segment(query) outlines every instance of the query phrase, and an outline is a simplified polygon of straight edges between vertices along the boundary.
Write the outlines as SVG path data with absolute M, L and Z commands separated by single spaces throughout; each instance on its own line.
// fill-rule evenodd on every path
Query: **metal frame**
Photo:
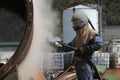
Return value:
M 3 80 L 7 77 L 13 73 L 16 73 L 17 71 L 17 65 L 19 65 L 25 58 L 28 52 L 29 46 L 30 48 L 32 38 L 33 30 L 33 4 L 32 0 L 25 0 L 26 4 L 26 9 L 27 13 L 26 11 L 27 15 L 26 13 L 27 18 L 27 22 L 26 27 L 22 41 L 21 41 L 19 46 L 18 47 L 16 51 L 9 61 L 8 62 L 8 63 L 4 65 L 4 66 L 0 68 L 0 80 Z

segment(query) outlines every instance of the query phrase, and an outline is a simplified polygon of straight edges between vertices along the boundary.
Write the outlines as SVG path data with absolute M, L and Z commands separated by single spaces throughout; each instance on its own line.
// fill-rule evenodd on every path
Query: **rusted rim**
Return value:
M 27 23 L 23 38 L 21 42 L 16 51 L 12 57 L 8 62 L 9 63 L 5 64 L 1 69 L 0 67 L 0 80 L 4 78 L 8 75 L 9 75 L 10 72 L 14 69 L 15 69 L 16 65 L 19 65 L 24 59 L 27 54 L 27 52 L 30 46 L 32 37 L 33 27 L 33 4 L 32 0 L 25 0 L 26 4 L 26 8 L 27 14 L 26 13 L 27 19 Z

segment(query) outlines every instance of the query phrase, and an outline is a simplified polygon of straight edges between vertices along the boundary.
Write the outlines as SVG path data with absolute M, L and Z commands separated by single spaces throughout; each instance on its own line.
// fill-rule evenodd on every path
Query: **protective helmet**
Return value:
M 83 12 L 79 11 L 80 12 L 75 12 L 72 17 L 72 22 L 74 23 L 75 20 L 79 20 L 77 21 L 78 23 L 73 24 L 73 28 L 80 29 L 86 25 L 87 23 L 88 25 L 88 19 L 87 15 Z

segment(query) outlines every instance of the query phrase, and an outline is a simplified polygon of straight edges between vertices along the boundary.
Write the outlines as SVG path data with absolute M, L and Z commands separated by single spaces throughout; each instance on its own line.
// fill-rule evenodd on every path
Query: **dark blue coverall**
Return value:
M 74 57 L 77 57 L 75 56 L 82 58 L 83 58 L 84 55 L 87 59 L 88 59 L 92 61 L 93 61 L 92 56 L 94 52 L 95 51 L 99 50 L 102 46 L 102 40 L 100 36 L 99 35 L 95 35 L 92 39 L 87 42 L 86 46 L 83 47 L 84 51 L 83 55 L 79 54 L 79 51 L 75 51 L 74 53 Z M 82 60 L 76 63 L 75 66 L 77 77 L 78 80 L 93 80 L 93 76 L 94 70 L 93 69 L 88 63 L 86 59 L 82 59 Z M 65 48 L 64 51 L 72 51 L 69 49 Z M 75 46 L 70 44 L 72 43 L 67 44 L 74 47 Z

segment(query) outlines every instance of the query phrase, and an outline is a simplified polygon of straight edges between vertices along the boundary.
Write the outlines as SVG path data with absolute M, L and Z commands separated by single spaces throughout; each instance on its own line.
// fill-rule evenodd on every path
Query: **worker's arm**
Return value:
M 102 38 L 98 35 L 97 35 L 92 39 L 90 40 L 86 46 L 79 48 L 79 51 L 82 53 L 93 53 L 95 51 L 99 50 L 102 46 Z
M 90 51 L 95 51 L 99 50 L 102 46 L 102 38 L 98 35 L 96 35 L 93 39 L 93 43 L 87 46 L 86 47 L 87 50 Z

